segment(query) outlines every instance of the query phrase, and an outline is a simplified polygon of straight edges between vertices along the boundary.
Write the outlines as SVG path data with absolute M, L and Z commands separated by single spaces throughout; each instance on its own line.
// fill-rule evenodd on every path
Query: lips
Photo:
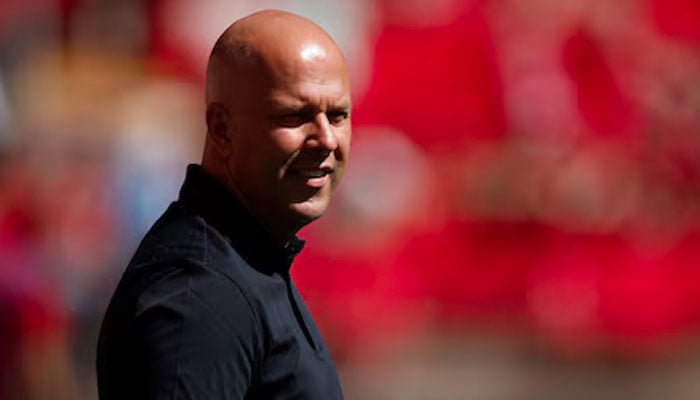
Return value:
M 307 165 L 299 164 L 291 167 L 288 171 L 294 174 L 298 174 L 308 178 L 318 178 L 332 173 L 334 170 L 330 165 L 324 164 L 315 164 Z
M 307 178 L 318 178 L 322 177 L 326 175 L 331 171 L 327 170 L 315 169 L 317 170 L 302 170 L 298 172 L 303 176 Z
M 334 170 L 330 167 L 323 165 L 321 166 L 296 167 L 289 170 L 291 174 L 301 178 L 305 185 L 309 187 L 318 188 L 322 187 L 327 183 L 329 176 Z

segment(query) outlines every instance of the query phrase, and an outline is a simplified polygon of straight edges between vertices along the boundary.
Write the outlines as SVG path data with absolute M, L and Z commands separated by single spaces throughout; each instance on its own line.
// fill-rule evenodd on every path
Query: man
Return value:
M 217 40 L 208 63 L 206 89 L 207 137 L 201 166 L 190 165 L 179 197 L 148 232 L 125 272 L 105 315 L 98 347 L 98 386 L 100 399 L 341 399 L 342 395 L 335 368 L 307 310 L 290 279 L 289 267 L 304 244 L 294 235 L 302 227 L 322 215 L 343 172 L 348 155 L 351 135 L 349 82 L 343 56 L 331 38 L 316 25 L 296 15 L 278 11 L 262 11 L 235 22 Z

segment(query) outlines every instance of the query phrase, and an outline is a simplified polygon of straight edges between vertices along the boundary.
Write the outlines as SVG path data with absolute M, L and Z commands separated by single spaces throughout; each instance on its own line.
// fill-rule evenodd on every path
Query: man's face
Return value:
M 351 134 L 349 85 L 344 65 L 339 57 L 331 57 L 318 47 L 309 46 L 294 59 L 272 66 L 268 71 L 251 73 L 250 79 L 246 79 L 238 93 L 234 93 L 227 105 L 232 118 L 231 146 L 233 152 L 226 162 L 237 190 L 253 213 L 275 231 L 294 231 L 322 215 L 329 203 L 331 196 L 343 173 L 349 152 Z

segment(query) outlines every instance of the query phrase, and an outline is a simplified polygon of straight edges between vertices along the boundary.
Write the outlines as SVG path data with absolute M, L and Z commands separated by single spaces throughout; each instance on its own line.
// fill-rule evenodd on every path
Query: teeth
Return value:
M 304 171 L 302 172 L 303 176 L 310 178 L 317 178 L 322 177 L 327 174 L 325 173 L 327 172 L 320 170 L 314 170 L 312 171 Z

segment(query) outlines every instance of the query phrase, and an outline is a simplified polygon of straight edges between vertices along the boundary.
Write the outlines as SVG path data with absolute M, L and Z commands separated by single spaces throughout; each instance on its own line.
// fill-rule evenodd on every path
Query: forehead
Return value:
M 268 102 L 273 106 L 290 106 L 306 104 L 316 105 L 320 107 L 325 107 L 329 106 L 338 107 L 349 107 L 350 99 L 349 85 L 346 79 L 338 75 L 331 75 L 323 77 L 316 75 L 299 75 L 297 79 L 277 80 L 275 85 L 271 86 L 265 97 Z
M 342 54 L 331 38 L 314 26 L 302 25 L 282 32 L 280 27 L 257 27 L 255 34 L 244 40 L 247 50 L 244 60 L 228 59 L 230 62 L 225 87 L 225 97 L 228 104 L 242 110 L 252 110 L 269 104 L 280 103 L 319 103 L 319 105 L 349 103 L 350 99 L 350 88 L 346 66 Z
M 318 102 L 336 104 L 350 102 L 350 87 L 346 67 L 341 55 L 336 51 L 312 43 L 275 60 L 264 69 L 263 78 L 266 94 L 272 102 Z
M 347 73 L 345 64 L 342 54 L 333 44 L 316 41 L 307 41 L 295 46 L 281 47 L 269 52 L 262 62 L 272 77 L 282 81 L 293 81 L 301 79 L 347 80 Z

